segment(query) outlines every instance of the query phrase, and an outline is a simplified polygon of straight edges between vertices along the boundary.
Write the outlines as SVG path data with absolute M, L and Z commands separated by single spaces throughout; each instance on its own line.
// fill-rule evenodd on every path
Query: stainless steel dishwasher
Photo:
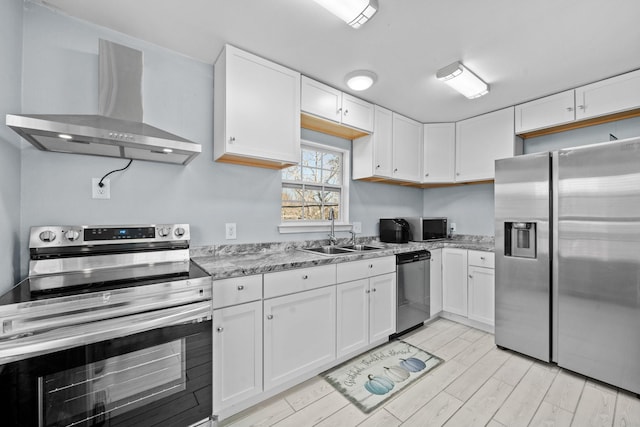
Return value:
M 396 336 L 401 335 L 413 329 L 422 325 L 424 321 L 428 320 L 430 316 L 430 261 L 431 255 L 429 251 L 425 250 L 419 250 L 396 255 L 397 273 L 397 307 Z

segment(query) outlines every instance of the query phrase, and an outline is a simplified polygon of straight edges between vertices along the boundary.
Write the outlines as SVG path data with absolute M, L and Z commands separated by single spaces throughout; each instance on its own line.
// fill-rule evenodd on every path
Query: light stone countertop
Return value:
M 327 243 L 319 242 L 307 242 L 247 245 L 232 245 L 216 247 L 199 248 L 192 250 L 192 260 L 211 275 L 215 280 L 301 268 L 361 260 L 393 255 L 420 249 L 458 248 L 493 252 L 494 248 L 493 236 L 456 236 L 455 238 L 433 242 L 412 242 L 405 244 L 398 244 L 382 243 L 371 239 L 365 242 L 358 242 L 380 247 L 381 250 L 357 252 L 330 256 L 305 252 L 297 250 L 301 247 L 307 247 L 320 246 Z M 339 242 L 340 245 L 347 242 Z

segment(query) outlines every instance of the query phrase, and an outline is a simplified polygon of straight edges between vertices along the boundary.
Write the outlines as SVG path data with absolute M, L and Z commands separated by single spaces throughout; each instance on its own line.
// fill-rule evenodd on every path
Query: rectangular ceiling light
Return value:
M 358 28 L 369 20 L 378 11 L 378 0 L 313 0 L 317 3 L 339 18 L 345 21 L 346 23 L 354 28 Z
M 437 71 L 436 77 L 450 86 L 454 89 L 470 99 L 481 97 L 489 92 L 489 86 L 472 72 L 459 62 L 455 62 Z

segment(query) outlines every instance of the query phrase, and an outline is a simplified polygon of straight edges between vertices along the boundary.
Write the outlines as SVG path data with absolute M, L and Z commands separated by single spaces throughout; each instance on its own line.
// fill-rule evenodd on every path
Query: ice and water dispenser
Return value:
M 505 222 L 505 256 L 525 258 L 536 258 L 536 222 Z

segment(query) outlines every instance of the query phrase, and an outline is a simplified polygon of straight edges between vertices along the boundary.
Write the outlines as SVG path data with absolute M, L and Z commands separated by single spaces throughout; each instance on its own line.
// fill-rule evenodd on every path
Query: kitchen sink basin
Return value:
M 364 251 L 379 250 L 383 248 L 372 246 L 359 244 L 357 245 L 331 246 L 324 246 L 307 248 L 303 248 L 299 249 L 301 251 L 318 254 L 329 256 L 334 255 L 340 255 Z
M 302 251 L 319 254 L 324 255 L 336 255 L 352 253 L 353 251 L 339 247 L 333 246 L 322 246 L 320 247 L 316 247 L 300 249 Z
M 340 248 L 345 249 L 347 249 L 353 251 L 362 251 L 379 250 L 383 248 L 378 247 L 360 244 L 355 244 L 357 245 L 352 245 L 340 246 Z

